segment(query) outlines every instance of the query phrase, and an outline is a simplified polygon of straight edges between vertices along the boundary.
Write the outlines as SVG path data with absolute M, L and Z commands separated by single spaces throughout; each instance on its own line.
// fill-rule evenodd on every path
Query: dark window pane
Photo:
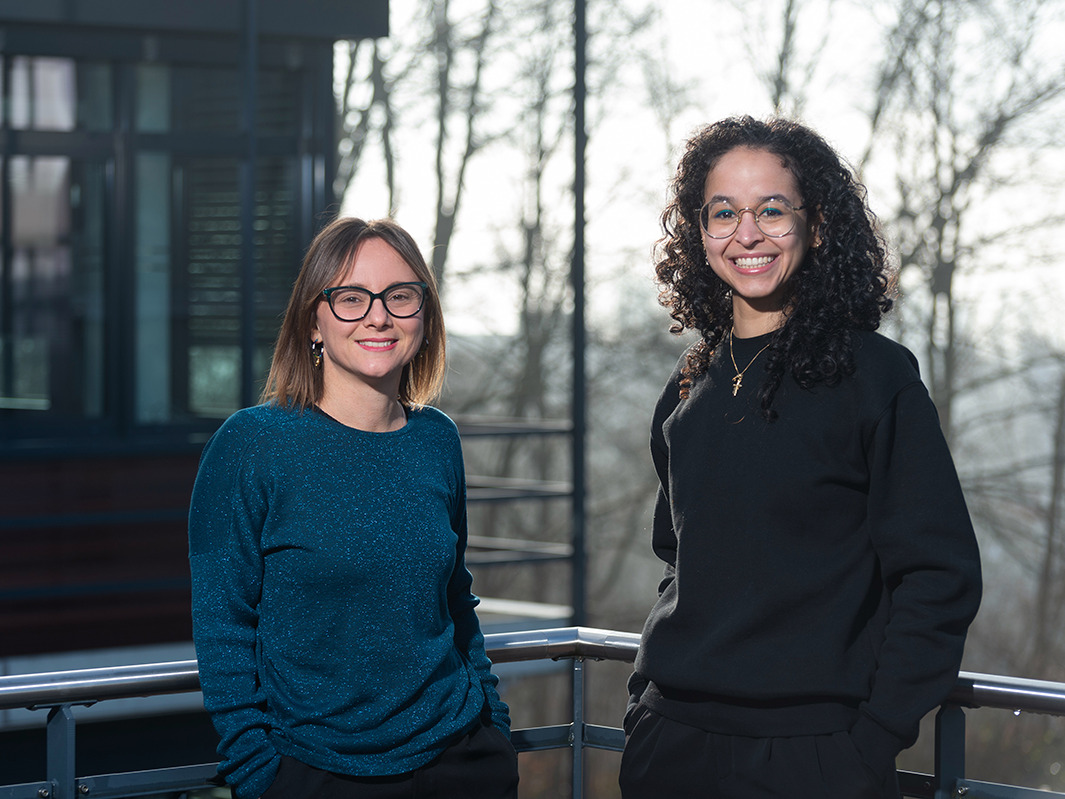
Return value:
M 103 339 L 104 335 L 103 286 L 103 166 L 59 157 L 13 157 L 9 162 L 8 173 L 12 199 L 12 258 L 4 267 L 3 279 L 5 312 L 0 345 L 0 407 L 53 413 L 78 418 L 96 418 L 103 414 Z
M 233 133 L 239 132 L 241 110 L 238 72 L 233 69 L 186 67 L 173 69 L 173 127 L 175 131 Z
M 186 162 L 183 169 L 187 254 L 185 326 L 184 330 L 188 411 L 194 415 L 223 417 L 240 406 L 240 235 L 239 166 L 234 160 L 197 159 Z
M 146 64 L 135 67 L 135 126 L 139 132 L 166 132 L 170 129 L 171 109 L 171 87 L 170 82 L 171 70 L 168 66 L 159 64 Z
M 11 79 L 9 88 L 10 122 L 12 128 L 48 131 L 109 130 L 112 126 L 112 75 L 110 67 L 105 64 L 78 63 L 71 59 L 16 57 L 12 59 Z
M 91 131 L 110 131 L 113 125 L 112 72 L 108 65 L 79 63 L 77 67 L 77 121 L 79 129 Z
M 241 230 L 238 186 L 240 165 L 228 159 L 192 159 L 181 166 L 185 208 L 187 250 L 182 261 L 187 264 L 187 274 L 177 279 L 182 283 L 174 298 L 184 298 L 183 306 L 176 307 L 175 362 L 184 362 L 188 414 L 218 418 L 236 410 L 240 403 L 242 296 L 247 289 L 254 294 L 254 368 L 261 385 L 269 366 L 269 356 L 299 263 L 300 249 L 294 215 L 296 168 L 294 159 L 262 159 L 257 170 L 254 213 L 255 270 L 253 287 L 244 287 L 241 277 Z
M 173 69 L 173 127 L 178 131 L 233 133 L 241 131 L 242 89 L 239 71 L 231 69 L 184 67 Z M 262 70 L 258 77 L 256 131 L 258 135 L 293 135 L 298 132 L 301 109 L 299 89 L 299 73 L 281 70 Z
M 134 335 L 135 414 L 137 423 L 165 423 L 171 421 L 173 413 L 171 322 L 172 293 L 171 202 L 171 159 L 167 153 L 140 153 L 135 160 L 134 249 L 134 292 L 136 328 Z
M 299 74 L 291 71 L 265 70 L 260 73 L 256 124 L 260 135 L 295 135 L 299 132 L 300 110 Z

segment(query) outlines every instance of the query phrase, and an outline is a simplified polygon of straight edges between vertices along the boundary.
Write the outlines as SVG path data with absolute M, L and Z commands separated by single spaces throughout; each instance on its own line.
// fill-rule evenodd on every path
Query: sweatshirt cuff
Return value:
M 508 739 L 511 737 L 511 727 L 509 714 L 505 711 L 500 711 L 493 709 L 493 712 L 491 713 L 492 723 L 505 734 Z
M 850 731 L 851 739 L 863 760 L 876 774 L 884 774 L 895 770 L 895 759 L 904 747 L 904 742 L 899 738 L 878 724 L 870 717 L 862 713 Z
M 627 682 L 627 688 L 629 695 L 623 721 L 628 718 L 635 709 L 639 702 L 648 685 L 648 680 L 635 670 L 630 676 Z
M 257 799 L 263 795 L 273 783 L 277 776 L 282 756 L 276 753 L 273 758 L 264 766 L 251 774 L 237 786 L 233 786 L 234 795 L 239 799 Z

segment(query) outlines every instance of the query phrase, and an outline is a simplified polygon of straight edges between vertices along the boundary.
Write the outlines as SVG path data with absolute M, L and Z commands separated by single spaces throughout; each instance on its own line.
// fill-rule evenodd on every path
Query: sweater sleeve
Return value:
M 259 601 L 264 564 L 259 538 L 267 510 L 264 488 L 248 475 L 243 460 L 245 435 L 224 426 L 206 446 L 194 487 L 189 518 L 193 626 L 204 704 L 219 734 L 220 773 L 233 787 L 238 799 L 258 797 L 273 783 L 281 758 L 269 740 L 270 723 L 264 711 L 264 699 L 258 675 L 256 648 Z
M 460 462 L 459 472 L 460 488 L 456 500 L 456 506 L 452 514 L 452 526 L 457 536 L 455 565 L 448 587 L 448 604 L 454 627 L 456 648 L 474 669 L 479 677 L 490 710 L 493 723 L 509 737 L 511 720 L 508 706 L 502 700 L 497 690 L 498 678 L 492 671 L 492 665 L 486 653 L 485 642 L 475 610 L 480 601 L 472 592 L 472 575 L 464 562 L 468 538 L 466 504 L 466 488 Z
M 872 542 L 880 562 L 884 583 L 891 596 L 891 609 L 870 696 L 860 709 L 860 716 L 851 732 L 855 745 L 869 764 L 878 767 L 892 762 L 899 751 L 916 741 L 920 719 L 946 697 L 956 680 L 968 626 L 975 616 L 981 596 L 981 570 L 977 543 L 955 469 L 933 405 L 922 383 L 916 382 L 901 390 L 876 424 L 868 454 L 870 467 L 869 516 Z
M 665 430 L 667 421 L 676 409 L 680 401 L 680 390 L 681 368 L 687 359 L 682 357 L 656 404 L 651 425 L 650 448 L 652 461 L 659 484 L 652 520 L 652 547 L 657 557 L 665 563 L 664 575 L 658 586 L 658 596 L 662 594 L 674 579 L 677 553 L 677 537 L 674 529 L 669 472 L 669 450 Z
M 665 423 L 679 403 L 679 380 L 681 364 L 686 361 L 682 358 L 662 393 L 654 412 L 651 428 L 650 445 L 651 458 L 659 483 L 652 519 L 652 548 L 657 557 L 665 564 L 662 577 L 658 585 L 657 591 L 659 598 L 674 583 L 678 541 L 674 528 L 670 498 L 669 463 L 669 451 L 664 430 Z M 638 671 L 634 671 L 627 682 L 629 696 L 624 717 L 625 722 L 629 718 L 648 684 L 648 679 Z

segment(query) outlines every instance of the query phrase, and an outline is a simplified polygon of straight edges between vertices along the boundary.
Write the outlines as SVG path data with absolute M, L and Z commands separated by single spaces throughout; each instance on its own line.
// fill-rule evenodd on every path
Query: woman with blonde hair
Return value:
M 516 756 L 509 740 L 509 717 L 485 652 L 464 555 L 467 541 L 464 470 L 457 429 L 447 416 L 428 405 L 442 387 L 446 335 L 435 280 L 412 238 L 396 222 L 341 218 L 321 230 L 306 254 L 281 326 L 262 404 L 232 414 L 205 447 L 193 494 L 189 521 L 194 633 L 205 705 L 221 737 L 219 771 L 238 799 L 453 797 L 514 799 L 518 780 Z

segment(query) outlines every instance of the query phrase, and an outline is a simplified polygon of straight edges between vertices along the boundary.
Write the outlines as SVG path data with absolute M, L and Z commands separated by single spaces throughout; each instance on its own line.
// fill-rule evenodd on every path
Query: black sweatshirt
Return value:
M 653 551 L 667 564 L 658 599 L 647 619 L 631 688 L 658 713 L 712 732 L 768 737 L 819 734 L 848 730 L 867 763 L 882 767 L 916 739 L 920 718 L 944 699 L 956 679 L 967 629 L 977 610 L 981 591 L 979 552 L 953 463 L 912 353 L 877 333 L 859 333 L 854 336 L 856 371 L 836 385 L 803 390 L 787 375 L 773 402 L 779 418 L 767 423 L 758 408 L 757 389 L 764 378 L 765 353 L 750 368 L 736 397 L 730 383 L 736 371 L 725 343 L 686 400 L 679 400 L 680 361 L 656 405 L 651 436 L 652 456 L 661 484 L 653 522 Z M 735 361 L 742 369 L 770 339 L 766 336 L 734 342 Z

